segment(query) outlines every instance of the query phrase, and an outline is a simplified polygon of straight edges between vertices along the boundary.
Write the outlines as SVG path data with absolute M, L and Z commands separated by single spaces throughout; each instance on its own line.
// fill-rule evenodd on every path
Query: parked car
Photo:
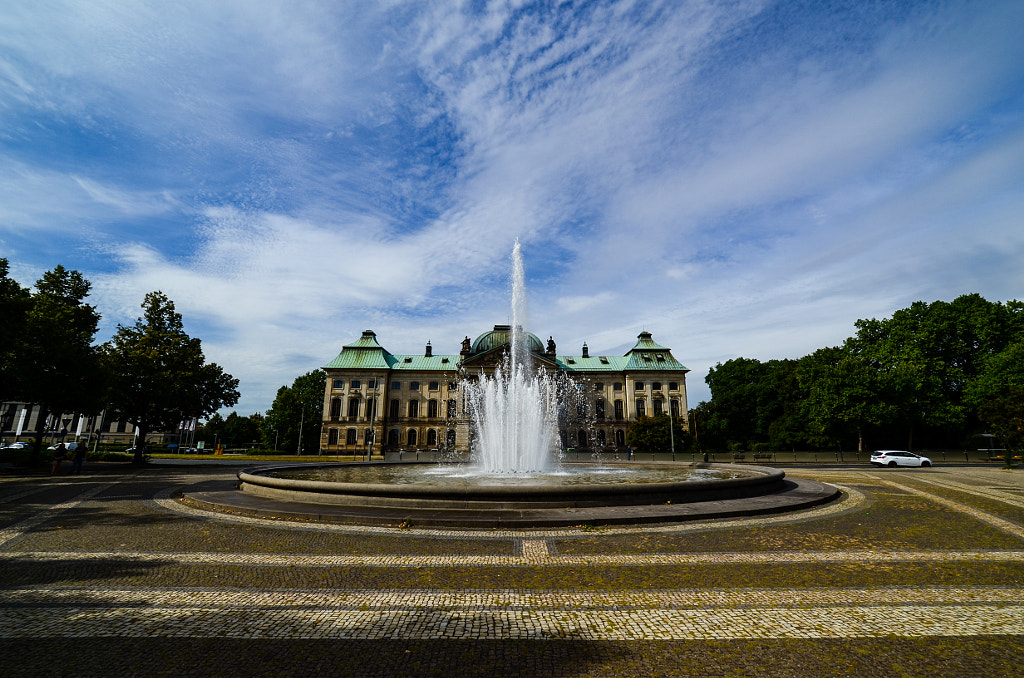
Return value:
M 880 450 L 872 453 L 870 461 L 871 465 L 892 467 L 901 466 L 929 467 L 933 464 L 929 458 L 918 455 L 908 451 L 890 450 Z
M 9 444 L 2 448 L 6 450 L 19 450 L 28 449 L 31 447 L 31 443 L 23 441 L 17 441 Z

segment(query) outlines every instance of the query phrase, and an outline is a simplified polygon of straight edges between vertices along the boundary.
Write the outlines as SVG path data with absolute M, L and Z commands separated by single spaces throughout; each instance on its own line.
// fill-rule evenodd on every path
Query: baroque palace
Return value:
M 393 355 L 379 344 L 374 332 L 366 329 L 358 340 L 345 346 L 335 359 L 323 367 L 327 375 L 321 445 L 324 453 L 359 453 L 380 454 L 386 451 L 439 449 L 465 453 L 471 449 L 470 424 L 460 382 L 492 374 L 510 348 L 511 326 L 498 324 L 472 341 L 466 336 L 459 354 L 434 354 L 429 341 L 421 355 Z M 571 394 L 558 418 L 562 448 L 609 450 L 625 447 L 629 425 L 639 417 L 664 413 L 686 421 L 687 406 L 685 376 L 689 370 L 674 358 L 669 349 L 656 343 L 649 332 L 641 332 L 634 347 L 623 356 L 591 356 L 585 342 L 580 356 L 558 355 L 552 338 L 544 345 L 535 334 L 526 334 L 534 365 L 555 376 L 564 377 Z

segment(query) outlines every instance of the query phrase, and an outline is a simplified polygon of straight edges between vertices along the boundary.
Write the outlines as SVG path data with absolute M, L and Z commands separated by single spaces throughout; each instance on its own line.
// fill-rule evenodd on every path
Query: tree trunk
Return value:
M 909 429 L 908 438 L 908 448 L 907 446 L 908 451 L 913 451 L 913 438 L 914 428 L 912 424 Z
M 861 427 L 857 427 L 858 437 L 858 453 L 863 452 L 863 432 Z

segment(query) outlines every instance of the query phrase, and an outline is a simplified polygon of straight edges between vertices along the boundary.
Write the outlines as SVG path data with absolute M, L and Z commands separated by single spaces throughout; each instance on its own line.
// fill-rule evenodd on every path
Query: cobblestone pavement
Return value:
M 96 466 L 80 477 L 0 477 L 0 675 L 359 675 L 773 676 L 862 675 L 1016 676 L 1024 659 L 1024 471 L 988 467 L 787 469 L 787 473 L 832 483 L 844 490 L 842 501 L 794 514 L 655 526 L 529 530 L 429 530 L 412 527 L 356 527 L 208 513 L 173 499 L 174 490 L 232 476 L 221 469 Z

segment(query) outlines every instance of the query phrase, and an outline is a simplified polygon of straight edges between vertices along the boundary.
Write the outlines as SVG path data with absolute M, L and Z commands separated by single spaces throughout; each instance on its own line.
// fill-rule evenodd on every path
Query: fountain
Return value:
M 492 376 L 480 375 L 477 384 L 467 383 L 464 388 L 477 440 L 477 470 L 485 474 L 518 473 L 542 473 L 550 469 L 557 424 L 557 389 L 553 380 L 540 373 L 532 373 L 532 362 L 525 329 L 526 319 L 525 276 L 519 242 L 517 238 L 512 255 L 511 304 L 512 316 L 511 335 L 508 354 Z
M 237 511 L 260 501 L 301 503 L 298 513 L 347 522 L 445 526 L 530 527 L 670 521 L 764 513 L 803 508 L 828 501 L 839 494 L 835 488 L 811 481 L 791 481 L 777 468 L 712 464 L 559 464 L 557 441 L 559 387 L 554 379 L 533 368 L 528 341 L 523 263 L 518 239 L 512 254 L 512 322 L 507 353 L 492 375 L 480 374 L 463 384 L 475 438 L 474 455 L 469 464 L 367 463 L 289 466 L 247 470 L 238 474 L 239 488 L 248 501 L 219 501 Z M 291 509 L 277 502 L 264 512 L 287 516 Z M 197 495 L 190 498 L 202 504 L 205 500 Z

